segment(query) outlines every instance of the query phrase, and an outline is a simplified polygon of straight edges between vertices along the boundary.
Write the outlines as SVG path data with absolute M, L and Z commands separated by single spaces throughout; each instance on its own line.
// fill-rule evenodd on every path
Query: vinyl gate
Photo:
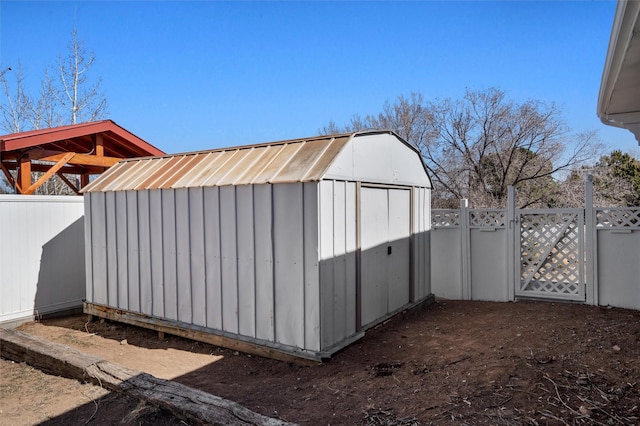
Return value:
M 516 220 L 519 224 L 519 252 L 520 278 L 514 294 L 520 297 L 535 297 L 549 299 L 559 299 L 584 302 L 586 298 L 585 262 L 584 253 L 585 240 L 584 223 L 584 209 L 531 210 L 516 210 Z
M 520 298 L 532 298 L 555 301 L 559 300 L 607 306 L 640 309 L 640 207 L 593 207 L 593 188 L 589 175 L 585 184 L 585 209 L 515 209 L 515 191 L 510 187 L 508 209 L 469 209 L 466 200 L 462 200 L 460 209 L 432 210 L 431 253 L 431 277 L 432 291 L 436 297 L 463 300 L 510 301 Z

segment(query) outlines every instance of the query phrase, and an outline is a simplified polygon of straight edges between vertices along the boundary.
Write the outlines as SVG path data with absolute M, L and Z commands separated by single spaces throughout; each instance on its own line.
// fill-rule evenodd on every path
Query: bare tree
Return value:
M 61 88 L 58 98 L 61 107 L 69 113 L 68 125 L 88 121 L 93 121 L 105 115 L 107 110 L 107 102 L 100 90 L 101 78 L 97 78 L 93 83 L 88 78 L 88 72 L 95 60 L 94 52 L 87 52 L 82 41 L 78 39 L 75 27 L 72 33 L 72 39 L 69 44 L 66 57 L 59 57 L 59 73 Z
M 501 207 L 505 205 L 508 185 L 514 185 L 518 193 L 518 199 L 521 207 L 552 205 L 555 189 L 555 176 L 569 170 L 594 157 L 595 133 L 571 135 L 561 118 L 561 112 L 554 104 L 548 105 L 538 101 L 515 102 L 508 99 L 502 89 L 492 88 L 485 91 L 467 91 L 461 100 L 448 99 L 425 102 L 420 94 L 412 93 L 409 98 L 401 96 L 392 104 L 386 103 L 378 116 L 354 117 L 344 130 L 351 131 L 369 128 L 394 130 L 420 151 L 434 183 L 434 206 L 456 206 L 460 198 L 468 198 L 473 207 Z M 340 129 L 333 123 L 320 132 Z
M 18 63 L 17 67 L 14 69 L 10 67 L 3 68 L 0 72 L 0 84 L 2 87 L 2 94 L 4 98 L 4 102 L 0 106 L 0 128 L 9 133 L 16 133 L 22 131 L 28 122 L 28 113 L 30 100 L 23 87 L 24 76 L 22 64 Z M 0 172 L 0 193 L 7 193 L 12 192 L 11 187 L 4 174 Z
M 382 112 L 375 116 L 369 115 L 362 117 L 358 115 L 354 115 L 347 124 L 341 127 L 332 121 L 319 131 L 323 134 L 332 134 L 346 132 L 352 132 L 376 129 L 381 130 L 393 130 L 401 137 L 419 148 L 427 143 L 431 123 L 433 119 L 432 112 L 426 108 L 422 94 L 413 92 L 408 98 L 402 95 L 393 103 L 385 102 Z
M 7 133 L 14 133 L 28 130 L 46 128 L 101 119 L 107 115 L 107 101 L 101 90 L 101 77 L 91 79 L 90 71 L 95 61 L 94 53 L 87 52 L 74 27 L 66 53 L 58 57 L 58 76 L 52 75 L 48 67 L 45 71 L 38 90 L 30 95 L 24 85 L 24 75 L 21 63 L 14 71 L 10 68 L 0 72 L 0 80 L 3 98 L 0 103 L 0 128 Z M 59 176 L 55 175 L 35 192 L 41 194 L 72 194 L 72 192 Z M 0 174 L 0 191 L 9 187 L 4 176 Z M 41 174 L 34 172 L 34 180 L 38 179 Z M 11 74 L 13 79 L 6 78 Z
M 41 82 L 40 91 L 36 101 L 31 103 L 28 112 L 28 118 L 32 129 L 50 128 L 63 125 L 65 122 L 60 112 L 60 105 L 58 104 L 57 97 L 58 90 L 56 86 L 55 81 L 51 76 L 47 68 Z
M 9 133 L 16 133 L 22 131 L 28 124 L 28 117 L 30 105 L 30 99 L 25 91 L 23 83 L 24 79 L 23 65 L 19 62 L 15 69 L 8 67 L 0 72 L 0 83 L 2 86 L 2 93 L 4 96 L 4 101 L 0 106 L 0 128 Z

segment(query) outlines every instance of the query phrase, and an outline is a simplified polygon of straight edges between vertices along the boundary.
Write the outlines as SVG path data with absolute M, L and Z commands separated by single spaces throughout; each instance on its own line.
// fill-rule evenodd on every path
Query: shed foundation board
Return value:
M 296 348 L 289 348 L 268 342 L 252 342 L 244 339 L 240 336 L 227 336 L 216 330 L 206 329 L 182 323 L 178 323 L 141 314 L 88 303 L 84 303 L 84 313 L 94 316 L 154 330 L 218 346 L 268 358 L 310 366 L 315 365 L 328 358 L 332 354 L 325 352 L 312 353 L 308 352 L 303 352 Z M 345 346 L 334 349 L 336 351 Z

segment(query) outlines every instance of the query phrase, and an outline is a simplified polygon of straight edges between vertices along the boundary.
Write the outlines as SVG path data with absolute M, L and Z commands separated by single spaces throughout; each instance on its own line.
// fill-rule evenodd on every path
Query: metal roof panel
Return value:
M 183 168 L 189 161 L 193 157 L 189 156 L 181 155 L 183 156 L 177 156 L 170 158 L 167 164 L 166 168 L 166 172 L 162 174 L 156 182 L 155 180 L 155 185 L 157 189 L 165 189 L 170 188 L 174 181 L 177 180 L 182 172 Z
M 282 170 L 302 145 L 301 141 L 296 143 L 291 143 L 283 145 L 277 154 L 267 166 L 252 179 L 252 182 L 257 184 L 270 183 L 276 183 L 281 181 L 276 178 L 281 170 Z
M 314 181 L 321 180 L 331 165 L 346 145 L 356 134 L 339 134 L 341 135 L 322 136 L 269 143 L 155 157 L 125 160 L 117 164 L 113 168 L 87 187 L 86 192 L 99 191 L 138 190 L 150 189 L 196 187 Z M 381 131 L 372 133 L 390 133 Z
M 165 188 L 179 188 L 184 186 L 176 184 L 179 182 L 193 170 L 204 157 L 201 155 L 197 154 L 195 155 L 183 156 L 179 166 L 178 165 L 175 167 L 180 167 L 174 173 L 163 182 L 162 187 Z
M 149 164 L 149 169 L 145 172 L 141 171 L 140 174 L 147 177 L 144 181 L 138 184 L 136 189 L 157 189 L 157 181 L 161 179 L 168 171 L 170 167 L 171 160 L 176 157 L 161 157 L 163 158 L 153 159 L 150 161 L 159 163 L 159 166 L 152 168 Z M 141 162 L 140 160 L 138 161 L 129 161 L 132 162 Z
M 305 177 L 306 180 L 318 180 L 322 178 L 326 171 L 338 154 L 346 144 L 350 140 L 351 136 L 346 136 L 333 139 L 327 146 L 314 164 L 309 167 L 307 174 Z
M 136 190 L 144 187 L 144 182 L 150 178 L 148 177 L 153 175 L 162 168 L 163 162 L 159 161 L 155 161 L 152 159 L 145 159 L 138 162 L 145 168 L 137 170 L 136 176 L 130 181 L 127 189 L 132 190 Z
M 220 186 L 236 184 L 240 177 L 245 174 L 246 171 L 251 169 L 252 164 L 259 158 L 260 152 L 256 152 L 254 147 L 249 149 L 239 150 L 238 149 L 231 162 L 230 160 L 223 168 L 227 172 L 218 178 L 216 185 Z
M 131 162 L 132 164 L 123 175 L 106 188 L 104 190 L 132 190 L 136 188 L 136 186 L 141 185 L 141 181 L 143 181 L 145 176 L 151 175 L 153 171 L 159 169 L 158 165 L 149 160 L 138 160 L 140 161 Z
M 234 158 L 238 151 L 239 150 L 229 150 L 221 152 L 218 160 L 218 167 L 210 174 L 204 176 L 202 181 L 198 186 L 217 186 L 217 182 L 228 173 L 231 168 L 235 165 Z
M 135 162 L 126 163 L 118 163 L 108 170 L 108 173 L 103 174 L 98 178 L 89 186 L 84 189 L 85 192 L 94 191 L 110 191 L 109 187 L 115 187 L 119 179 L 126 175 L 127 170 L 133 166 Z
M 200 176 L 211 172 L 211 168 L 214 163 L 213 158 L 216 154 L 212 153 L 199 153 L 194 155 L 194 160 L 190 163 L 189 168 L 172 186 L 172 188 L 181 188 L 190 187 L 193 181 L 198 181 Z
M 295 181 L 304 180 L 310 168 L 313 166 L 329 144 L 319 144 L 311 142 L 309 143 L 303 142 L 295 152 L 282 167 L 278 174 L 276 179 L 280 181 Z
M 238 185 L 247 184 L 252 184 L 254 179 L 272 162 L 282 148 L 282 146 L 262 146 L 254 148 L 253 158 L 253 162 L 245 168 L 243 173 L 239 174 L 238 178 L 234 183 Z

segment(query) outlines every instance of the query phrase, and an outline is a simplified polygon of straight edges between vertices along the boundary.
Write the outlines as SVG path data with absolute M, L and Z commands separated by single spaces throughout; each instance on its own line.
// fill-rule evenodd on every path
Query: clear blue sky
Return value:
M 616 5 L 615 1 L 469 2 L 257 2 L 49 1 L 45 2 L 0 0 L 0 65 L 4 68 L 22 62 L 29 85 L 37 86 L 47 64 L 55 66 L 59 54 L 65 51 L 74 23 L 85 46 L 96 54 L 93 76 L 101 76 L 110 107 L 110 119 L 169 153 L 311 136 L 331 120 L 343 125 L 354 114 L 376 114 L 385 101 L 416 90 L 427 98 L 461 98 L 466 88 L 482 90 L 495 85 L 516 100 L 536 99 L 561 105 L 568 125 L 576 132 L 594 129 L 608 146 L 628 151 L 638 148 L 631 132 L 602 125 L 596 115 L 597 96 Z

